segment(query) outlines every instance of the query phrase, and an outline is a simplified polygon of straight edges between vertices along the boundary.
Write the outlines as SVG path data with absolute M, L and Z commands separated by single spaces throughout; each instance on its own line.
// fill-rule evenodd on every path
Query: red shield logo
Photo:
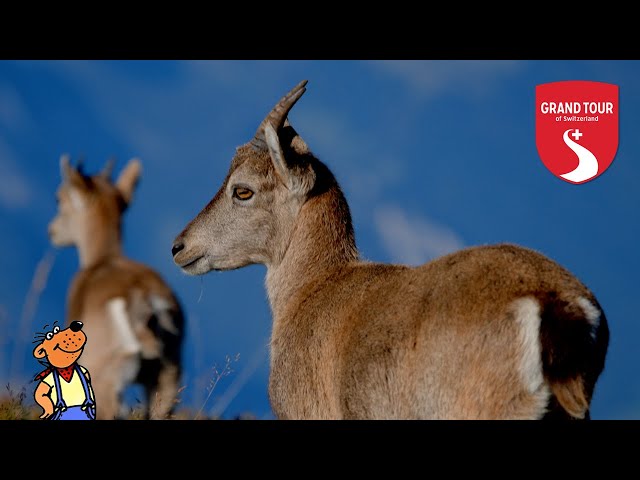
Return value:
M 543 84 L 536 86 L 536 147 L 543 163 L 555 176 L 569 183 L 580 184 L 593 180 L 603 173 L 612 163 L 618 147 L 619 89 L 617 85 L 591 81 L 563 81 Z

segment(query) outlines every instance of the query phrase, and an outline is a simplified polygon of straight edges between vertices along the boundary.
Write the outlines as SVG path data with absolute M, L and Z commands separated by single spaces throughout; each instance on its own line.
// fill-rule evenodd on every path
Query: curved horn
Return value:
M 255 136 L 250 142 L 255 148 L 263 150 L 268 150 L 264 133 L 264 128 L 267 123 L 271 123 L 277 133 L 283 125 L 289 112 L 293 106 L 306 90 L 305 86 L 309 81 L 303 80 L 298 84 L 288 93 L 284 96 L 281 99 L 261 123 L 256 132 Z

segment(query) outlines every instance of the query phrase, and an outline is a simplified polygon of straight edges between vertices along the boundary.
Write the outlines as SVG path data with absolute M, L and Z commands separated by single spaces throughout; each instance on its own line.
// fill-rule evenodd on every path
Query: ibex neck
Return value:
M 325 192 L 308 200 L 303 206 L 298 216 L 298 220 L 285 255 L 280 263 L 268 266 L 266 286 L 272 312 L 275 320 L 290 306 L 291 302 L 299 302 L 301 293 L 307 291 L 310 284 L 323 278 L 339 267 L 358 259 L 358 255 L 348 205 L 337 185 Z
M 119 226 L 98 224 L 88 226 L 85 230 L 83 237 L 77 244 L 80 266 L 83 269 L 92 267 L 108 258 L 121 255 L 121 242 Z

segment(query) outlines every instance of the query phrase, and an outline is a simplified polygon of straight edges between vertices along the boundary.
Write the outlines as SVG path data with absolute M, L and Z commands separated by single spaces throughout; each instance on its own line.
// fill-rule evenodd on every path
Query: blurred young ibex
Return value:
M 66 318 L 67 323 L 78 320 L 83 322 L 88 341 L 83 357 L 83 364 L 90 372 L 95 393 L 98 419 L 118 419 L 126 416 L 122 395 L 125 388 L 133 383 L 142 384 L 146 393 L 145 418 L 166 420 L 174 409 L 181 375 L 181 353 L 184 334 L 183 312 L 177 298 L 158 273 L 147 266 L 131 260 L 123 254 L 121 244 L 122 216 L 130 202 L 141 171 L 141 165 L 138 159 L 131 160 L 115 182 L 111 181 L 111 163 L 98 175 L 90 176 L 71 166 L 66 155 L 61 160 L 62 182 L 57 192 L 58 213 L 49 226 L 49 235 L 52 243 L 59 247 L 75 245 L 79 255 L 80 270 L 76 274 L 68 291 Z
M 610 333 L 603 310 L 590 290 L 561 266 L 537 252 L 508 243 L 468 248 L 416 267 L 368 262 L 359 259 L 348 205 L 333 174 L 312 153 L 287 120 L 288 112 L 305 91 L 305 80 L 283 97 L 260 125 L 253 139 L 238 148 L 219 192 L 176 238 L 172 249 L 175 263 L 187 274 L 201 275 L 213 270 L 230 270 L 257 263 L 267 265 L 266 286 L 273 317 L 269 395 L 274 413 L 281 419 L 588 419 L 595 384 L 604 367 Z

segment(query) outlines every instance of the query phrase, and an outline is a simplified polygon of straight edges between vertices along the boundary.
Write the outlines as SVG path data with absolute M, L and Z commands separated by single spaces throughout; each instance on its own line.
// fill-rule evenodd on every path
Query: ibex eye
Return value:
M 233 194 L 235 197 L 241 200 L 247 200 L 251 198 L 254 194 L 254 192 L 246 188 L 240 187 L 236 187 Z

